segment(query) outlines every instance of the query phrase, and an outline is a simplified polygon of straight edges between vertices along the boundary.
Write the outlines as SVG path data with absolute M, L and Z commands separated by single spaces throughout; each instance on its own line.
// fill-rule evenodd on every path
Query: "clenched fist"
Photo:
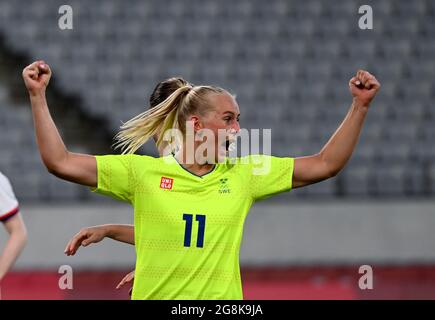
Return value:
M 363 70 L 358 70 L 356 76 L 352 78 L 349 82 L 350 91 L 356 103 L 364 107 L 368 107 L 370 103 L 380 88 L 380 84 L 374 76 L 368 72 Z
M 42 92 L 44 92 L 49 82 L 51 75 L 51 71 L 49 65 L 44 62 L 45 61 L 40 60 L 35 62 L 24 68 L 22 75 L 27 89 L 30 94 L 36 94 Z

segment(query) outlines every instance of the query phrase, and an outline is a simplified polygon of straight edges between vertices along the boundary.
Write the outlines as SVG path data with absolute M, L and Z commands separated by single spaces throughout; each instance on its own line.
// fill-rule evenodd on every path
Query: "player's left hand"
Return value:
M 358 70 L 357 75 L 349 80 L 349 85 L 350 91 L 354 99 L 354 102 L 363 107 L 368 107 L 370 103 L 373 99 L 380 88 L 380 84 L 376 78 L 368 72 L 363 70 Z

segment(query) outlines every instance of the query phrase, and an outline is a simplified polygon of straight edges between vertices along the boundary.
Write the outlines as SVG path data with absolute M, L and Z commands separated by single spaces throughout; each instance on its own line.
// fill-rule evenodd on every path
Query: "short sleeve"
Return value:
M 263 199 L 282 192 L 290 191 L 292 187 L 292 182 L 294 166 L 294 158 L 288 157 L 277 157 L 265 155 L 257 155 L 255 156 L 251 156 L 251 169 L 252 173 L 250 183 L 252 197 L 255 201 Z
M 133 159 L 132 155 L 106 155 L 102 156 L 96 156 L 97 166 L 97 176 L 98 180 L 96 188 L 92 189 L 92 191 L 109 196 L 116 199 L 124 201 L 131 202 L 132 196 L 134 193 L 134 177 L 132 165 Z
M 0 216 L 0 222 L 4 223 L 17 214 L 18 214 L 19 210 L 19 208 L 17 205 L 16 207 L 8 212 L 5 213 Z
M 19 211 L 18 202 L 14 194 L 12 187 L 8 178 L 0 173 L 0 221 L 4 222 L 5 221 L 14 215 Z

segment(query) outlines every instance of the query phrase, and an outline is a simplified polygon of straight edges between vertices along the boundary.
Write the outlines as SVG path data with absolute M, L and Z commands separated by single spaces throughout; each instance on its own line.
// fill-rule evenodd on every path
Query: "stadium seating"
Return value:
M 296 198 L 305 196 L 350 197 L 433 196 L 435 192 L 435 110 L 433 104 L 435 96 L 435 46 L 433 41 L 435 6 L 431 0 L 372 2 L 375 18 L 373 30 L 359 30 L 358 25 L 358 7 L 355 1 L 341 1 L 340 5 L 319 0 L 290 1 L 286 0 L 182 1 L 100 0 L 96 1 L 72 0 L 68 2 L 74 12 L 74 30 L 61 30 L 57 27 L 59 0 L 48 0 L 43 7 L 38 0 L 28 0 L 24 9 L 20 2 L 0 1 L 0 31 L 7 49 L 27 57 L 27 62 L 44 58 L 52 67 L 56 84 L 64 94 L 79 96 L 83 104 L 80 108 L 93 117 L 107 119 L 108 129 L 115 134 L 120 124 L 147 108 L 148 97 L 156 83 L 168 77 L 179 75 L 196 84 L 217 84 L 236 94 L 240 105 L 242 126 L 249 128 L 272 128 L 272 154 L 298 156 L 318 152 L 343 119 L 351 102 L 347 82 L 357 69 L 364 68 L 374 73 L 383 85 L 372 106 L 354 156 L 339 177 L 327 182 L 294 192 Z M 18 196 L 28 201 L 45 201 L 51 199 L 72 200 L 86 198 L 87 191 L 49 176 L 41 164 L 34 139 L 31 116 L 28 107 L 10 97 L 6 81 L 0 81 L 1 128 L 0 143 L 2 150 L 0 169 L 9 175 L 15 186 Z M 147 145 L 142 152 L 155 154 L 155 150 Z

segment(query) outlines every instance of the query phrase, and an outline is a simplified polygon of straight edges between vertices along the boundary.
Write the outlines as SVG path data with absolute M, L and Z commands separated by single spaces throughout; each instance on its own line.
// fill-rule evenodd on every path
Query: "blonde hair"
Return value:
M 176 90 L 168 97 L 164 101 L 131 119 L 122 125 L 120 131 L 115 137 L 115 142 L 114 146 L 121 149 L 123 154 L 133 154 L 152 137 L 156 134 L 157 138 L 156 144 L 158 148 L 162 148 L 164 133 L 169 129 L 179 129 L 185 137 L 186 130 L 185 124 L 191 114 L 199 114 L 203 116 L 214 108 L 209 102 L 207 98 L 207 94 L 214 93 L 218 94 L 229 93 L 221 88 L 213 86 L 193 86 L 188 84 L 182 86 Z M 173 143 L 175 141 L 170 141 L 169 144 Z

